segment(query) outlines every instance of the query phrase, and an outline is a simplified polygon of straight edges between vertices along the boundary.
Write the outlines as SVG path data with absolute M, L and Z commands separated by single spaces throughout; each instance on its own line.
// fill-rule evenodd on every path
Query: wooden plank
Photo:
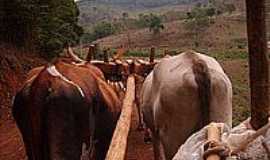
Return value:
M 253 128 L 257 130 L 263 126 L 268 123 L 269 109 L 269 75 L 267 51 L 266 28 L 266 15 L 265 0 L 253 1 L 255 0 L 246 0 L 247 16 L 247 27 L 248 35 L 249 55 L 250 84 L 251 92 L 251 124 Z
M 127 89 L 124 100 L 123 101 L 122 111 L 119 119 L 116 126 L 109 149 L 106 156 L 106 160 L 124 160 L 127 147 L 127 139 L 129 132 L 131 124 L 131 120 L 132 108 L 134 104 L 135 96 L 135 81 L 134 76 L 129 76 L 127 82 Z

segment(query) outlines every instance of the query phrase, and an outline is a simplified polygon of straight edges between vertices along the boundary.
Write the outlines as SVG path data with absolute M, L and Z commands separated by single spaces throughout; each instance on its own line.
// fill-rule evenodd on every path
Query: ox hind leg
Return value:
M 75 96 L 74 98 L 63 96 L 57 97 L 50 97 L 49 101 L 46 106 L 46 115 L 44 118 L 45 123 L 46 123 L 48 144 L 49 154 L 50 159 L 63 159 L 76 160 L 80 159 L 82 152 L 83 139 L 85 132 L 88 128 L 89 124 L 87 118 L 83 118 L 89 116 L 88 111 L 82 108 L 87 108 L 82 102 L 81 98 Z
M 166 160 L 165 156 L 164 149 L 163 145 L 159 137 L 158 131 L 156 131 L 156 132 L 151 135 L 153 135 L 152 139 L 153 143 L 154 156 L 155 160 Z
M 143 131 L 145 127 L 143 126 L 145 126 L 142 119 L 141 111 L 140 106 L 138 101 L 139 101 L 136 97 L 135 103 L 136 109 L 137 107 L 138 118 L 139 120 L 137 130 L 139 131 Z
M 30 125 L 30 121 L 28 113 L 26 109 L 26 102 L 22 94 L 22 92 L 20 92 L 15 96 L 14 103 L 12 109 L 12 113 L 15 120 L 20 131 L 21 132 L 24 143 L 25 149 L 29 160 L 32 160 L 34 156 L 32 150 L 32 142 L 31 137 L 32 137 L 31 133 L 33 132 L 29 131 L 32 129 Z

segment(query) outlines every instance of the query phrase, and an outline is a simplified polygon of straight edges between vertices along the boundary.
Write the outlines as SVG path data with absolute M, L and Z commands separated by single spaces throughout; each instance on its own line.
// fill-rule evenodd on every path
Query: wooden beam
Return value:
M 132 108 L 134 104 L 135 96 L 135 81 L 134 76 L 129 76 L 127 82 L 127 89 L 123 103 L 121 114 L 116 126 L 109 149 L 106 156 L 106 160 L 124 160 L 127 147 L 127 140 L 129 132 L 131 126 L 131 122 Z
M 268 123 L 269 109 L 269 79 L 267 50 L 266 39 L 266 25 L 265 18 L 266 20 L 265 5 L 265 0 L 246 0 L 247 16 L 247 27 L 248 35 L 249 55 L 250 84 L 251 94 L 251 124 L 253 128 L 257 130 L 263 126 Z

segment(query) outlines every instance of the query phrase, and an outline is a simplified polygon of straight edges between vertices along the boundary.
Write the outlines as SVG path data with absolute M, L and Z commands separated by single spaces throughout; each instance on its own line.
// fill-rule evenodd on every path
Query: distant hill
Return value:
M 81 0 L 77 2 L 80 4 L 87 2 L 89 2 L 92 4 L 98 4 L 109 5 L 113 5 L 125 7 L 134 8 L 132 9 L 151 8 L 160 7 L 166 5 L 186 4 L 201 2 L 199 3 L 205 3 L 209 0 L 93 0 Z
M 201 3 L 205 3 L 208 1 L 206 0 L 79 0 L 81 1 L 77 1 L 78 6 L 80 10 L 80 24 L 88 27 L 98 22 L 106 20 L 107 21 L 112 21 L 116 19 L 122 17 L 123 12 L 127 12 L 130 16 L 138 15 L 138 13 L 142 13 L 149 12 L 158 13 L 160 14 L 165 11 L 176 10 L 182 10 L 188 6 L 195 4 L 199 2 Z

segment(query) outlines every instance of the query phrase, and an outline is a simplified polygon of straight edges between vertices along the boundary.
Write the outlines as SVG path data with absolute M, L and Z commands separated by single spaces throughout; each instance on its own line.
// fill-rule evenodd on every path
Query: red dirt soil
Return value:
M 130 132 L 128 138 L 128 144 L 127 151 L 126 160 L 154 160 L 154 157 L 152 144 L 148 144 L 144 143 L 144 137 L 143 132 L 139 131 L 138 130 L 138 116 L 137 111 L 134 107 L 132 117 L 132 123 Z
M 25 53 L 17 50 L 10 46 L 4 45 L 0 45 L 0 160 L 19 160 L 26 159 L 23 143 L 18 130 L 11 114 L 11 110 L 12 98 L 16 93 L 21 86 L 26 74 L 31 68 L 44 64 L 46 60 L 39 58 L 33 54 Z

